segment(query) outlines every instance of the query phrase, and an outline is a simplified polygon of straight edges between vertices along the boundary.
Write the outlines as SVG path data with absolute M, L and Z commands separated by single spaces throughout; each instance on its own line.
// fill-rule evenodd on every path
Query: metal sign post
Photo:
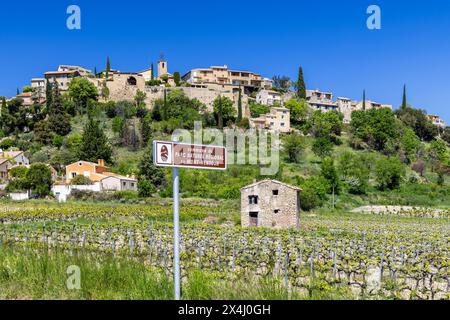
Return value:
M 174 239 L 174 296 L 175 300 L 180 300 L 180 258 L 179 254 L 180 252 L 180 248 L 179 233 L 180 235 L 179 226 L 179 181 L 178 168 L 174 167 L 172 172 L 173 174 L 173 207 Z
M 180 238 L 179 215 L 179 181 L 178 168 L 208 169 L 213 170 L 226 170 L 227 164 L 227 157 L 226 148 L 221 146 L 216 146 L 180 143 L 172 141 L 153 141 L 153 161 L 156 166 L 167 167 L 172 167 L 173 199 L 174 249 L 174 259 L 173 263 L 174 269 L 174 300 L 181 300 L 181 286 L 180 263 Z

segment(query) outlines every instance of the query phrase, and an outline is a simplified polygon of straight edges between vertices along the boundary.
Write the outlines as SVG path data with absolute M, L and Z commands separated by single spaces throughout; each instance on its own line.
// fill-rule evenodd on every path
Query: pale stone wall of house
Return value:
M 166 94 L 170 94 L 170 91 L 177 90 L 182 90 L 189 99 L 197 99 L 201 102 L 205 104 L 208 112 L 213 112 L 213 102 L 219 95 L 223 97 L 227 97 L 232 100 L 237 111 L 238 99 L 238 92 L 233 92 L 233 90 L 226 90 L 222 91 L 215 88 L 180 87 L 172 88 L 165 88 L 160 86 L 156 86 L 148 87 L 144 88 L 147 95 L 145 103 L 146 103 L 147 107 L 152 108 L 154 104 L 157 99 L 163 99 L 164 95 L 164 90 L 166 90 Z M 250 117 L 250 111 L 248 105 L 248 96 L 242 93 L 242 99 L 243 113 L 245 117 Z
M 296 227 L 299 220 L 299 191 L 286 185 L 280 184 L 269 180 L 241 189 L 241 225 L 244 227 L 250 227 L 250 212 L 258 212 L 258 227 L 283 228 Z M 258 195 L 258 204 L 249 204 L 249 196 Z M 278 190 L 278 195 L 273 195 L 273 190 Z M 274 212 L 279 209 L 278 213 Z
M 134 100 L 137 90 L 145 91 L 145 80 L 143 76 L 138 74 L 123 74 L 113 73 L 106 82 L 104 79 L 88 78 L 97 88 L 100 95 L 105 82 L 107 87 L 109 90 L 109 95 L 108 100 L 117 101 L 129 100 L 130 101 Z M 136 85 L 132 85 L 128 82 L 130 78 L 134 78 L 136 81 Z

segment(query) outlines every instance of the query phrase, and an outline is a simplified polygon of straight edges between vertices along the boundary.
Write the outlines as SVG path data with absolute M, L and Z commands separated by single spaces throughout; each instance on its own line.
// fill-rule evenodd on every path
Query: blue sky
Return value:
M 46 71 L 56 69 L 58 64 L 76 64 L 100 70 L 105 66 L 106 55 L 110 56 L 112 67 L 124 71 L 139 71 L 158 59 L 160 52 L 164 52 L 169 62 L 169 71 L 185 72 L 191 68 L 227 64 L 230 68 L 254 71 L 268 77 L 278 74 L 296 78 L 298 65 L 303 66 L 307 88 L 333 91 L 335 95 L 361 99 L 364 88 L 369 99 L 398 106 L 401 102 L 403 83 L 407 85 L 409 103 L 441 116 L 450 124 L 450 2 L 445 0 L 411 1 L 404 0 L 290 1 L 256 1 L 252 0 L 228 1 L 201 0 L 179 1 L 106 1 L 60 0 L 56 1 L 38 1 L 4 2 L 0 11 L 0 95 L 13 96 L 17 88 L 27 85 L 31 77 L 40 77 Z M 382 11 L 382 29 L 374 31 L 366 28 L 366 8 L 372 4 L 379 5 Z M 66 8 L 74 3 L 81 8 L 81 30 L 68 30 L 66 26 Z

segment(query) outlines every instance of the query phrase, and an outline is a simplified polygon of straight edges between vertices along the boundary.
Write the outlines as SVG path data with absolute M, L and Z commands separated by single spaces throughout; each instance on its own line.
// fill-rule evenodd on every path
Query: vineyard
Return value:
M 192 270 L 200 270 L 213 274 L 216 280 L 224 283 L 257 278 L 278 280 L 290 298 L 301 296 L 313 297 L 315 292 L 342 292 L 355 299 L 450 299 L 450 261 L 449 256 L 450 228 L 448 212 L 437 217 L 432 217 L 419 212 L 415 215 L 410 211 L 407 216 L 358 214 L 354 213 L 307 215 L 301 216 L 301 228 L 287 230 L 243 229 L 235 222 L 225 219 L 221 207 L 194 205 L 187 207 L 182 205 L 181 219 L 181 256 L 183 284 L 189 281 L 188 277 Z M 171 273 L 173 245 L 172 241 L 171 206 L 156 204 L 152 206 L 133 206 L 99 207 L 87 205 L 52 207 L 18 207 L 3 211 L 0 215 L 0 246 L 23 252 L 47 252 L 53 255 L 66 254 L 74 257 L 94 254 L 133 261 L 153 270 L 157 269 L 170 278 Z M 216 216 L 215 223 L 204 223 Z

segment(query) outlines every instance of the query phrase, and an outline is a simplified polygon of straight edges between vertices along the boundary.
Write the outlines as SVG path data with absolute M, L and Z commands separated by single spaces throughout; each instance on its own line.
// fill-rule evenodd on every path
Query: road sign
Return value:
M 217 146 L 193 144 L 181 143 L 169 141 L 153 141 L 153 156 L 155 165 L 159 166 L 185 168 L 220 170 L 226 170 L 227 165 L 226 156 L 227 158 L 226 148 L 221 146 Z
M 175 300 L 180 300 L 181 295 L 180 280 L 180 264 L 179 223 L 179 181 L 178 168 L 210 169 L 211 170 L 226 170 L 227 164 L 227 155 L 225 147 L 217 146 L 180 143 L 174 141 L 153 141 L 153 161 L 156 166 L 169 167 L 173 168 L 172 180 L 173 184 L 173 204 L 174 240 L 174 296 Z

